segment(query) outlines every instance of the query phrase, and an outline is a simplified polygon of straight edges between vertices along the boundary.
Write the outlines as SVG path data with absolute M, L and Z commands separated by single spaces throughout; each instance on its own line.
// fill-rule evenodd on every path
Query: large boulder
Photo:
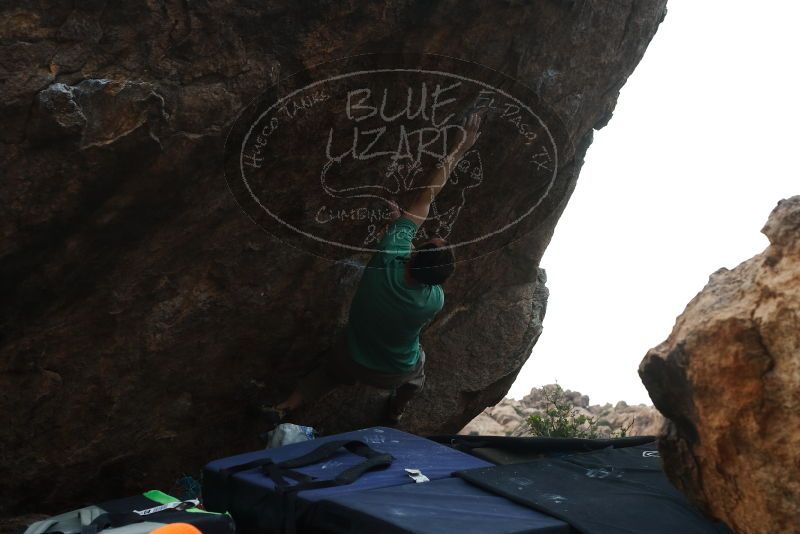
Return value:
M 713 274 L 705 288 L 689 303 L 667 340 L 646 354 L 639 372 L 656 406 L 668 419 L 660 444 L 666 470 L 672 481 L 698 505 L 740 533 L 796 532 L 800 508 L 800 366 L 800 195 L 779 202 L 763 230 L 771 243 L 765 251 L 733 269 L 722 269 Z
M 423 336 L 429 358 L 427 387 L 411 407 L 403 428 L 416 432 L 454 432 L 507 392 L 541 331 L 547 294 L 539 262 L 574 186 L 594 129 L 607 124 L 619 94 L 665 14 L 665 0 L 597 2 L 390 1 L 385 3 L 221 2 L 47 2 L 22 1 L 4 4 L 0 25 L 1 142 L 0 161 L 0 325 L 0 512 L 49 509 L 151 487 L 167 487 L 180 473 L 195 473 L 207 460 L 258 446 L 259 419 L 247 409 L 258 402 L 277 402 L 315 365 L 346 322 L 348 306 L 364 264 L 358 255 L 335 262 L 286 245 L 251 222 L 231 194 L 223 174 L 225 139 L 241 109 L 278 80 L 323 61 L 370 52 L 429 52 L 483 64 L 525 84 L 560 121 L 569 146 L 547 193 L 513 244 L 458 265 L 457 275 L 446 285 L 447 306 Z M 347 387 L 309 406 L 301 419 L 328 432 L 375 424 L 382 410 L 382 392 Z M 538 195 L 542 184 L 512 174 L 503 177 L 515 195 L 484 195 L 482 213 L 468 221 L 475 230 L 487 230 L 515 199 Z M 302 152 L 290 154 L 302 166 Z

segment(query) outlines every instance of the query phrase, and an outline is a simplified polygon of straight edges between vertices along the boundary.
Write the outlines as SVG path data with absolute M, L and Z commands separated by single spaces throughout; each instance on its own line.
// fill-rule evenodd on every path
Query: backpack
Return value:
M 145 534 L 166 524 L 175 523 L 189 523 L 205 534 L 232 534 L 235 530 L 233 519 L 227 514 L 209 512 L 199 509 L 199 500 L 183 501 L 159 491 L 152 490 L 136 496 L 109 501 L 101 504 L 88 506 L 33 523 L 25 530 L 24 534 L 105 534 Z

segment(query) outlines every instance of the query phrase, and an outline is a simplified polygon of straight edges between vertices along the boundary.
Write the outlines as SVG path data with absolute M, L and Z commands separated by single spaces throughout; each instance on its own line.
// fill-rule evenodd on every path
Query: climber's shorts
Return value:
M 385 390 L 395 390 L 400 388 L 414 394 L 423 388 L 425 381 L 425 354 L 420 346 L 420 357 L 415 367 L 410 372 L 393 374 L 379 372 L 363 366 L 352 359 L 348 349 L 346 336 L 341 335 L 329 350 L 322 355 L 324 363 L 303 378 L 297 386 L 305 399 L 317 399 L 324 395 L 338 385 L 348 385 L 363 384 Z

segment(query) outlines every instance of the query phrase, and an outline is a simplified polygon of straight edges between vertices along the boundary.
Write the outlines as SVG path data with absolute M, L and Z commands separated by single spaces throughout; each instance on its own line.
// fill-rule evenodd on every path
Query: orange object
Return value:
M 200 530 L 190 524 L 184 523 L 171 523 L 173 524 L 168 524 L 151 531 L 151 534 L 202 534 Z

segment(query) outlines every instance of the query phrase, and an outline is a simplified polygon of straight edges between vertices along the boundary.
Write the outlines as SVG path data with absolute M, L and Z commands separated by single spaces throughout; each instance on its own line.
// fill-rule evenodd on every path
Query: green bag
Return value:
M 236 531 L 233 520 L 228 514 L 211 513 L 197 508 L 199 500 L 182 501 L 162 492 L 153 490 L 137 496 L 110 501 L 96 505 L 89 506 L 33 523 L 25 530 L 24 534 L 96 534 L 100 532 L 104 534 L 146 534 L 166 524 L 177 523 L 189 523 L 205 534 L 230 534 Z

